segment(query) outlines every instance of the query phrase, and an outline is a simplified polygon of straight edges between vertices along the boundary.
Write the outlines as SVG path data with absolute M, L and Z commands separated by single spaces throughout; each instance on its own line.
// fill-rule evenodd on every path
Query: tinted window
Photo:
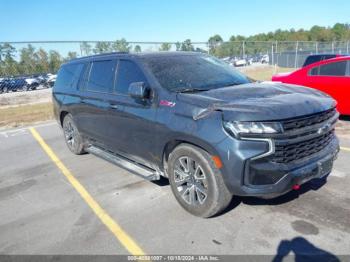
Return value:
M 202 89 L 206 90 L 228 86 L 249 83 L 250 81 L 246 76 L 240 73 L 227 64 L 211 56 L 199 55 L 174 55 L 172 56 L 164 56 L 145 58 L 145 61 L 159 82 L 161 86 L 173 91 L 179 91 L 191 89 Z
M 115 89 L 117 93 L 127 94 L 128 92 L 129 85 L 134 82 L 146 82 L 146 78 L 141 70 L 134 62 L 126 60 L 120 60 L 119 62 L 117 76 L 116 87 Z
M 319 75 L 319 67 L 316 67 L 312 68 L 309 72 L 311 73 L 308 73 L 312 76 L 316 76 Z
M 74 89 L 76 88 L 82 71 L 84 66 L 83 64 L 70 64 L 66 65 L 63 65 L 59 70 L 57 79 L 55 83 L 55 89 L 64 90 Z
M 314 55 L 307 57 L 307 58 L 304 63 L 303 67 L 304 67 L 310 64 L 318 62 L 324 60 L 334 58 L 337 56 L 335 55 Z
M 94 61 L 91 65 L 91 67 L 88 81 L 86 87 L 87 90 L 91 91 L 102 92 L 106 93 L 110 91 L 112 86 L 113 86 L 115 67 L 115 61 L 111 60 L 107 60 L 109 61 Z
M 340 61 L 342 62 L 338 62 L 326 64 L 321 66 L 315 67 L 310 70 L 309 74 L 315 76 L 315 75 L 326 76 L 345 76 L 346 74 L 346 67 L 347 61 Z

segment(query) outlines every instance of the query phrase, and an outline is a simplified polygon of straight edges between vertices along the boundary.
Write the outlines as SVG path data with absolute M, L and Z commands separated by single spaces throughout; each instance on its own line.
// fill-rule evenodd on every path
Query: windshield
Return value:
M 161 86 L 171 91 L 178 92 L 192 90 L 208 90 L 227 86 L 243 84 L 251 82 L 249 78 L 235 70 L 229 65 L 213 57 L 206 55 L 175 55 L 171 56 L 163 56 L 146 58 L 146 63 L 157 79 Z

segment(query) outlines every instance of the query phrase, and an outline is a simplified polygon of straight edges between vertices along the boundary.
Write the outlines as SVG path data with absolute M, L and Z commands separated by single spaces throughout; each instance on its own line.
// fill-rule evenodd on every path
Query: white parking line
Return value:
M 51 122 L 47 122 L 31 126 L 17 128 L 1 131 L 0 132 L 0 136 L 2 136 L 6 138 L 23 135 L 28 134 L 29 134 L 29 128 L 34 127 L 38 128 L 39 127 L 44 127 L 57 125 L 57 122 L 55 121 L 49 121 Z

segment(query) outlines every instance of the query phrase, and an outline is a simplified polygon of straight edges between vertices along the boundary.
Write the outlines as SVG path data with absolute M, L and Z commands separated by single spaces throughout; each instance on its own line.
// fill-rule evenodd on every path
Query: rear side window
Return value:
M 107 60 L 105 61 L 94 61 L 91 65 L 89 77 L 86 85 L 86 89 L 89 91 L 100 92 L 106 93 L 110 91 L 113 86 L 114 77 L 115 69 L 115 61 L 111 60 Z
M 334 58 L 337 56 L 335 55 L 315 55 L 311 56 L 307 57 L 307 58 L 304 63 L 303 67 L 304 67 L 311 64 L 321 61 L 328 59 Z
M 316 67 L 312 68 L 310 71 L 310 75 L 315 76 L 319 75 L 320 76 L 344 76 L 346 75 L 346 71 L 347 61 L 341 61 L 339 62 L 331 63 Z
M 127 60 L 120 60 L 118 66 L 117 79 L 115 89 L 117 93 L 123 94 L 127 94 L 128 92 L 129 85 L 134 82 L 146 82 L 146 78 L 141 70 L 138 65 L 137 66 L 134 62 Z
M 79 81 L 80 75 L 84 67 L 84 64 L 69 64 L 67 65 L 63 65 L 60 69 L 58 73 L 57 79 L 55 83 L 55 88 L 56 90 L 65 91 L 76 89 L 77 85 Z

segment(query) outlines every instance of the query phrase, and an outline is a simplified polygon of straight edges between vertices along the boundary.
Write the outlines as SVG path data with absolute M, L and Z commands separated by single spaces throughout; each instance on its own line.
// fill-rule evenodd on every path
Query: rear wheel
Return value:
M 175 197 L 182 207 L 193 215 L 203 217 L 211 217 L 218 213 L 228 206 L 232 198 L 231 194 L 225 186 L 220 170 L 216 167 L 210 155 L 202 149 L 192 145 L 187 144 L 183 144 L 175 148 L 176 149 L 169 155 L 168 166 L 168 172 L 170 184 Z
M 84 148 L 83 139 L 78 130 L 75 124 L 71 115 L 69 114 L 68 114 L 64 117 L 63 122 L 63 130 L 66 143 L 71 152 L 78 155 L 85 153 Z

